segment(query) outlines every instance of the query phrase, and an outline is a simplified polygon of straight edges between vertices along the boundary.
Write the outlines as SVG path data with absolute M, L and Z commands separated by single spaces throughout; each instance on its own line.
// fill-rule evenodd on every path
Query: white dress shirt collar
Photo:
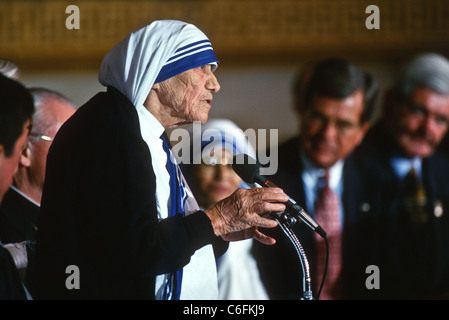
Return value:
M 310 159 L 309 160 L 303 151 L 301 154 L 301 160 L 303 165 L 304 171 L 304 179 L 307 180 L 306 183 L 311 186 L 316 184 L 316 183 L 320 177 L 324 177 L 325 169 L 317 167 Z M 342 174 L 343 170 L 344 160 L 340 158 L 333 166 L 329 168 L 329 173 L 330 177 L 329 186 L 334 190 L 338 190 L 339 186 L 342 179 Z
M 421 168 L 422 163 L 422 159 L 418 157 L 416 157 L 412 159 L 401 157 L 395 157 L 395 156 L 391 158 L 390 163 L 396 175 L 400 178 L 404 178 L 413 166 L 418 177 L 421 178 L 422 166 Z

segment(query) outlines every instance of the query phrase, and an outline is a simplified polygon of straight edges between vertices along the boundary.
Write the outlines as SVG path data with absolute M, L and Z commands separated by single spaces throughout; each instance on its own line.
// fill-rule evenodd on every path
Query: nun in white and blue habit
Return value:
M 162 137 L 165 129 L 143 105 L 153 85 L 190 69 L 210 64 L 214 71 L 218 63 L 208 38 L 193 25 L 178 21 L 168 20 L 154 22 L 132 33 L 110 51 L 105 57 L 100 67 L 99 80 L 108 91 L 99 93 L 84 105 L 62 126 L 51 147 L 49 154 L 46 181 L 43 194 L 35 265 L 32 269 L 30 288 L 35 299 L 218 299 L 216 264 L 212 244 L 217 240 L 209 218 L 198 207 L 176 165 L 167 167 L 167 151 Z M 71 280 L 66 272 L 67 266 L 78 267 L 80 278 L 79 288 L 68 289 Z

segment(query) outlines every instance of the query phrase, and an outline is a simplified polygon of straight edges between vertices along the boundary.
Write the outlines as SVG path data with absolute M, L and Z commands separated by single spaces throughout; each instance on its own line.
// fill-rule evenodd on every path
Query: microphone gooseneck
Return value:
M 303 278 L 302 276 L 303 296 L 303 300 L 313 300 L 312 288 L 311 279 L 310 268 L 308 260 L 304 250 L 299 240 L 289 226 L 285 223 L 277 218 L 276 220 L 281 229 L 284 233 L 291 241 L 295 249 L 301 264 Z
M 278 187 L 268 179 L 260 174 L 261 165 L 253 158 L 245 154 L 239 154 L 233 157 L 232 167 L 237 174 L 246 182 L 252 184 L 257 184 L 263 187 Z M 313 230 L 318 233 L 321 237 L 325 238 L 327 235 L 321 226 L 299 205 L 290 197 L 286 203 L 287 208 L 290 209 L 289 213 L 294 215 L 294 217 L 302 221 Z M 294 225 L 296 219 L 290 219 Z
M 323 229 L 313 218 L 309 216 L 303 208 L 296 203 L 290 196 L 286 204 L 288 211 L 279 214 L 275 214 L 274 217 L 281 229 L 290 240 L 294 247 L 301 263 L 303 279 L 303 300 L 313 300 L 311 285 L 310 269 L 308 260 L 304 250 L 300 242 L 291 228 L 299 219 L 325 239 L 326 247 L 326 262 L 323 276 L 316 300 L 319 299 L 320 294 L 324 284 L 326 276 L 329 251 L 329 247 L 326 233 Z M 233 158 L 232 166 L 235 172 L 247 183 L 262 187 L 277 187 L 274 183 L 260 174 L 260 164 L 253 158 L 245 154 L 238 154 Z

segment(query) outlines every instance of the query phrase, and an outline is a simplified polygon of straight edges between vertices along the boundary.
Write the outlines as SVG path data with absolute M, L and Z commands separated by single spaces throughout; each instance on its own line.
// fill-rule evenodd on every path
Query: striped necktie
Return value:
M 339 287 L 338 282 L 341 270 L 342 261 L 341 234 L 342 229 L 340 215 L 340 201 L 337 194 L 329 187 L 329 173 L 327 170 L 324 176 L 319 178 L 318 185 L 318 192 L 317 199 L 315 203 L 315 216 L 318 223 L 326 230 L 329 246 L 329 257 L 327 274 L 320 297 L 321 300 L 339 299 Z M 316 277 L 317 285 L 321 285 L 326 259 L 326 246 L 323 238 L 315 234 L 315 239 L 317 254 L 316 268 L 317 272 Z
M 176 164 L 165 136 L 164 133 L 161 137 L 163 144 L 163 148 L 167 155 L 167 161 L 166 166 L 170 176 L 170 198 L 169 217 L 184 213 L 184 207 L 187 197 L 187 193 L 182 181 L 179 166 Z M 164 290 L 163 299 L 166 300 L 180 300 L 183 268 L 171 273 L 167 284 Z

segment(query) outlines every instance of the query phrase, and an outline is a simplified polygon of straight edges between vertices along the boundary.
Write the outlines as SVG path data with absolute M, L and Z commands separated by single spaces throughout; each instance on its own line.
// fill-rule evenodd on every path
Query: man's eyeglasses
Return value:
M 30 136 L 34 137 L 47 141 L 51 142 L 55 139 L 53 138 L 52 138 L 46 135 L 40 134 L 31 133 Z

